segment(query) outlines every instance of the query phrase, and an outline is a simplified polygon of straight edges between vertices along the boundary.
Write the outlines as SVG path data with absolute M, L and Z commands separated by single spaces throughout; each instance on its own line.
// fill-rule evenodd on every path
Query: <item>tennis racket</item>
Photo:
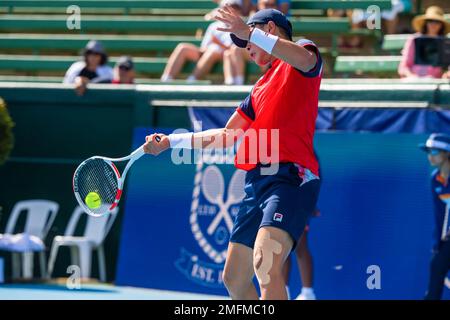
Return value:
M 121 198 L 124 182 L 128 171 L 134 162 L 144 155 L 144 147 L 142 145 L 126 157 L 118 158 L 110 158 L 98 156 L 91 157 L 80 164 L 75 171 L 73 177 L 73 190 L 76 198 L 80 206 L 84 209 L 86 213 L 92 216 L 99 217 L 111 213 L 118 204 Z M 122 173 L 122 175 L 114 164 L 120 162 L 125 162 L 128 161 Z M 94 196 L 94 206 L 89 206 L 86 202 L 87 196 Z M 155 141 L 160 142 L 161 138 L 156 135 Z

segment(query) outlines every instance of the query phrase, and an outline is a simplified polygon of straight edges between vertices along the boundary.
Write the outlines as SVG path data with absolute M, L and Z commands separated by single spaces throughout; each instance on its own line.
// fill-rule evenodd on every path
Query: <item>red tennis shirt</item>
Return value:
M 318 49 L 311 40 L 303 39 L 296 43 L 315 53 L 317 57 L 317 64 L 309 72 L 303 72 L 277 58 L 266 73 L 255 84 L 250 94 L 237 109 L 238 113 L 250 122 L 250 127 L 245 133 L 235 158 L 235 166 L 246 171 L 253 169 L 258 163 L 292 162 L 310 171 L 318 177 L 319 173 L 318 162 L 314 153 L 313 143 L 318 107 L 319 90 L 322 77 L 323 65 L 322 59 Z M 277 134 L 271 135 L 272 129 L 276 129 Z M 277 151 L 278 157 L 274 158 L 272 153 Z M 278 141 L 272 141 L 278 135 Z M 253 148 L 249 148 L 253 144 Z

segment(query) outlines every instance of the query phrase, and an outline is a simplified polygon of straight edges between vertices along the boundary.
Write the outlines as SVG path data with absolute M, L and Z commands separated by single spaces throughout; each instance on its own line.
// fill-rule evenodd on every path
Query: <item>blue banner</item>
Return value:
M 450 133 L 450 110 L 435 108 L 358 108 L 341 108 L 337 109 L 324 107 L 319 109 L 316 125 L 317 131 L 326 131 L 331 130 L 335 131 L 356 132 L 393 133 L 412 133 L 419 134 L 423 133 L 442 132 Z M 190 108 L 191 120 L 201 121 L 203 129 L 215 128 L 224 126 L 234 110 L 233 108 Z
M 430 168 L 426 155 L 416 146 L 427 138 L 427 133 L 400 133 L 403 131 L 429 131 L 430 125 L 417 123 L 425 120 L 443 126 L 449 119 L 447 113 L 424 110 L 402 110 L 408 114 L 394 110 L 378 121 L 376 112 L 366 114 L 360 110 L 337 110 L 323 108 L 319 114 L 322 127 L 338 127 L 346 121 L 350 130 L 380 130 L 388 133 L 352 132 L 320 132 L 315 135 L 316 150 L 320 157 L 323 180 L 319 203 L 322 216 L 312 219 L 308 237 L 314 261 L 314 287 L 318 299 L 422 299 L 428 282 L 433 217 L 430 186 Z M 175 164 L 169 151 L 157 157 L 146 156 L 134 165 L 128 177 L 125 204 L 125 211 L 117 275 L 117 284 L 221 295 L 227 295 L 221 279 L 232 221 L 237 212 L 242 191 L 235 186 L 242 184 L 243 175 L 230 164 L 214 164 L 214 154 L 194 164 Z M 197 109 L 191 110 L 204 129 L 222 126 L 234 109 Z M 296 263 L 293 258 L 289 286 L 293 298 L 300 292 L 301 283 Z M 138 127 L 135 131 L 134 146 L 140 145 L 146 134 L 155 131 L 169 133 L 173 131 Z M 450 299 L 450 278 L 446 278 L 445 298 Z M 182 156 L 196 158 L 190 152 Z M 379 282 L 373 286 L 374 275 Z M 365 129 L 359 125 L 367 121 Z

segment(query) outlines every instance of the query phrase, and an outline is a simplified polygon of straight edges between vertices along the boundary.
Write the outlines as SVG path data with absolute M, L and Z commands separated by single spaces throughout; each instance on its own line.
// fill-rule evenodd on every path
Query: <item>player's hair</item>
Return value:
M 292 38 L 288 36 L 288 32 L 283 28 L 278 26 L 278 27 L 280 31 L 280 35 L 281 33 L 282 37 L 291 41 L 292 41 Z
M 425 22 L 422 27 L 421 32 L 424 36 L 425 35 L 428 33 L 428 21 L 425 21 Z M 444 23 L 441 22 L 441 27 L 438 33 L 439 36 L 445 36 L 445 27 Z
M 288 36 L 288 33 L 284 28 L 277 25 L 277 26 L 282 37 L 282 38 L 292 41 L 292 38 Z M 254 25 L 259 25 L 264 26 L 264 24 L 256 24 Z

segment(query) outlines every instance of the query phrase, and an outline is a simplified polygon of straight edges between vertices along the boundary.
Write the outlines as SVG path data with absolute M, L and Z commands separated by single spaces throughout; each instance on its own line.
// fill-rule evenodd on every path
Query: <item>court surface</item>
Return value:
M 80 289 L 70 289 L 61 284 L 0 284 L 0 300 L 199 300 L 226 299 L 226 297 L 179 292 L 129 287 L 122 287 L 105 284 L 82 284 Z

